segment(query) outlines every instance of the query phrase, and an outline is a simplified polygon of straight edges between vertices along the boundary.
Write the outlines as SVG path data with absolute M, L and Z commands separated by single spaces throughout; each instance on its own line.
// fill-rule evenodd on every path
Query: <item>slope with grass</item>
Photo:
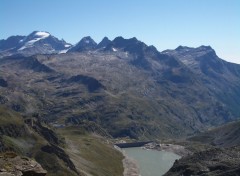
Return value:
M 122 166 L 123 155 L 113 147 L 112 141 L 95 134 L 90 134 L 80 127 L 77 126 L 73 127 L 59 128 L 58 131 L 61 135 L 65 137 L 66 141 L 66 148 L 65 146 L 66 151 L 71 158 L 77 169 L 81 172 L 87 175 L 96 176 L 105 176 L 109 175 L 120 176 L 123 174 L 123 164 Z
M 221 147 L 226 147 L 239 146 L 240 144 L 240 135 L 239 137 L 240 131 L 240 121 L 236 121 L 238 122 L 232 122 L 227 124 L 199 134 L 188 139 L 190 141 L 198 142 L 206 144 L 208 144 Z
M 78 173 L 74 169 L 74 165 L 71 165 L 71 162 L 63 150 L 61 153 L 53 152 L 51 153 L 43 149 L 47 146 L 52 146 L 56 149 L 60 149 L 61 147 L 54 144 L 43 135 L 34 129 L 37 128 L 42 128 L 41 126 L 37 126 L 35 123 L 34 126 L 30 126 L 24 123 L 24 120 L 20 114 L 12 111 L 4 107 L 0 106 L 0 152 L 15 151 L 18 155 L 33 158 L 40 163 L 43 168 L 48 171 L 48 176 L 55 175 L 77 175 Z M 69 160 L 70 162 L 65 162 Z

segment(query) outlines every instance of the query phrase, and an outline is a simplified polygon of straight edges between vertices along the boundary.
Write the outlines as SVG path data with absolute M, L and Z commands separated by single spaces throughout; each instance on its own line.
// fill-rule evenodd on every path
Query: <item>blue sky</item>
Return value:
M 68 42 L 75 44 L 84 36 L 91 36 L 97 43 L 105 36 L 113 39 L 118 36 L 122 36 L 126 38 L 136 37 L 147 44 L 156 46 L 159 51 L 167 49 L 173 49 L 180 45 L 192 47 L 197 47 L 201 45 L 208 45 L 212 46 L 220 57 L 226 60 L 240 64 L 240 0 L 143 0 L 49 0 L 0 0 L 0 20 L 1 24 L 0 33 L 0 39 L 5 39 L 12 35 L 27 35 L 35 30 L 46 31 L 59 38 L 63 38 Z

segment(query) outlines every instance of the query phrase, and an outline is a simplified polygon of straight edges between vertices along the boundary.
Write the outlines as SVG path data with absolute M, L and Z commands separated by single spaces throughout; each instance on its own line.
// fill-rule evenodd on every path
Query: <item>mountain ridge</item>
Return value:
M 15 46 L 19 44 L 19 42 L 24 40 L 29 37 L 36 35 L 36 33 L 44 33 L 49 34 L 49 36 L 57 40 L 66 44 L 66 47 L 60 50 L 56 50 L 58 51 L 53 53 L 64 53 L 68 51 L 70 49 L 76 47 L 76 46 L 81 40 L 90 39 L 91 42 L 95 43 L 93 48 L 91 49 L 99 49 L 103 47 L 104 46 L 99 45 L 102 41 L 106 42 L 104 45 L 105 48 L 108 44 L 113 43 L 113 44 L 123 39 L 129 41 L 134 41 L 137 43 L 142 43 L 147 46 L 147 45 L 139 40 L 135 37 L 134 37 L 127 39 L 122 38 L 124 37 L 118 36 L 120 37 L 116 37 L 112 40 L 108 40 L 110 39 L 108 37 L 104 37 L 99 43 L 96 43 L 90 36 L 86 36 L 81 39 L 75 44 L 74 45 L 63 40 L 64 39 L 59 40 L 59 39 L 48 32 L 46 31 L 33 31 L 33 32 L 26 36 L 19 35 L 11 36 L 6 39 L 1 39 L 0 42 L 0 54 L 4 51 L 11 49 Z M 183 46 L 179 45 L 175 50 L 189 50 L 194 49 L 199 51 L 202 50 L 207 50 L 212 51 L 216 54 L 214 50 L 211 47 L 211 46 L 202 45 L 198 47 L 194 48 L 194 47 Z M 160 53 L 167 54 L 167 52 L 172 51 L 174 50 L 168 49 L 164 50 L 161 52 L 156 49 L 153 45 L 149 45 L 150 49 L 151 47 L 151 46 Z M 39 54 L 51 54 L 51 52 L 47 51 L 49 52 L 44 51 L 46 52 L 35 52 L 34 54 L 30 54 L 30 55 Z M 21 53 L 19 54 L 23 54 L 25 53 Z M 125 45 L 126 47 L 126 42 Z

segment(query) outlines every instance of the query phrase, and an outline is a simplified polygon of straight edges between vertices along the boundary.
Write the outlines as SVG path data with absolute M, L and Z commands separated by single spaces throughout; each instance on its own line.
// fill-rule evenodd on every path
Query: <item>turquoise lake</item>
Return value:
M 166 173 L 172 166 L 175 160 L 180 158 L 180 156 L 170 152 L 163 151 L 149 150 L 143 149 L 139 147 L 134 147 L 136 148 L 124 148 L 124 150 L 127 156 L 134 159 L 137 163 L 139 167 L 141 176 L 160 176 Z

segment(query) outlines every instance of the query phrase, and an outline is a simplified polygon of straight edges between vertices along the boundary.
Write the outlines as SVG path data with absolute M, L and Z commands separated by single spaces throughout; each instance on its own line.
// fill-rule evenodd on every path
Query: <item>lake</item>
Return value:
M 139 147 L 135 147 L 133 148 L 125 148 L 123 149 L 128 157 L 133 158 L 137 163 L 139 167 L 141 176 L 160 176 L 166 173 L 172 166 L 175 160 L 181 158 L 180 156 L 170 152 L 163 151 L 149 150 L 143 149 Z

